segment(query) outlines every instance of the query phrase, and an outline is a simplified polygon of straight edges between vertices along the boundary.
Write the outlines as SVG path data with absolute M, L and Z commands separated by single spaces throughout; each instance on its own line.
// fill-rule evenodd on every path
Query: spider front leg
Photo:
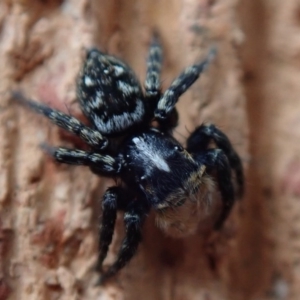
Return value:
M 129 262 L 136 252 L 142 237 L 141 229 L 145 219 L 150 209 L 147 203 L 139 200 L 135 200 L 129 204 L 125 211 L 124 217 L 124 221 L 126 230 L 126 234 L 118 254 L 117 259 L 113 265 L 104 273 L 102 275 L 99 279 L 98 284 L 101 284 L 109 278 L 116 274 L 119 270 L 123 268 L 127 262 Z
M 127 193 L 122 187 L 115 186 L 107 189 L 103 197 L 102 204 L 102 223 L 100 231 L 99 246 L 99 254 L 96 269 L 98 271 L 102 271 L 102 265 L 105 258 L 106 258 L 109 246 L 111 243 L 114 231 L 116 217 L 117 211 L 121 204 L 120 202 L 121 196 Z
M 231 143 L 226 135 L 220 130 L 211 124 L 204 124 L 195 129 L 195 130 L 187 140 L 187 150 L 191 153 L 195 153 L 203 151 L 207 149 L 211 141 L 215 143 L 218 148 L 222 149 L 226 156 L 229 162 L 230 166 L 235 172 L 235 177 L 237 182 L 238 188 L 237 193 L 239 197 L 242 197 L 244 190 L 244 179 L 243 168 L 242 163 L 240 158 L 234 149 Z
M 210 149 L 212 150 L 207 150 L 201 153 L 194 154 L 194 157 L 199 163 L 204 164 L 207 168 L 207 172 L 210 174 L 216 172 L 216 176 L 222 199 L 223 205 L 222 211 L 214 227 L 217 230 L 221 228 L 224 222 L 227 218 L 231 210 L 235 200 L 234 190 L 231 178 L 231 169 L 226 156 L 224 152 L 220 149 Z

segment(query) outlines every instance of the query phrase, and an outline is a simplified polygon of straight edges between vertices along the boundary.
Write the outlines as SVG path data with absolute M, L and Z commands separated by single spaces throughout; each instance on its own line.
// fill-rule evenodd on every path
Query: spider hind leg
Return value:
M 147 70 L 145 84 L 145 93 L 147 104 L 149 108 L 148 110 L 150 115 L 149 117 L 150 121 L 153 117 L 154 111 L 161 96 L 161 83 L 160 76 L 161 78 L 162 58 L 162 48 L 157 34 L 155 34 L 150 45 L 147 63 Z M 156 118 L 156 120 L 158 123 L 161 130 L 164 131 L 170 132 L 177 126 L 178 122 L 178 113 L 175 107 L 172 110 L 165 119 Z
M 49 107 L 43 104 L 29 99 L 25 97 L 22 93 L 16 91 L 12 93 L 12 97 L 16 100 L 23 105 L 36 112 L 43 115 L 49 119 L 52 123 L 73 134 L 77 136 L 91 146 L 100 150 L 105 148 L 108 144 L 108 140 L 98 131 L 91 128 L 87 126 L 78 120 L 74 117 L 66 114 L 58 110 Z
M 207 68 L 209 64 L 216 55 L 216 49 L 212 48 L 209 52 L 206 58 L 202 61 L 187 68 L 176 78 L 168 89 L 164 93 L 158 102 L 157 107 L 155 111 L 155 117 L 158 119 L 165 119 L 167 116 L 173 109 L 179 98 L 183 93 L 187 91 L 190 86 L 197 80 L 203 71 Z
M 160 45 L 158 37 L 155 35 L 152 40 L 149 50 L 148 58 L 147 63 L 147 70 L 145 82 L 144 87 L 145 85 L 145 93 L 146 97 L 150 99 L 150 101 L 158 101 L 160 97 L 161 93 L 161 85 L 160 78 L 162 63 L 162 52 L 161 45 Z

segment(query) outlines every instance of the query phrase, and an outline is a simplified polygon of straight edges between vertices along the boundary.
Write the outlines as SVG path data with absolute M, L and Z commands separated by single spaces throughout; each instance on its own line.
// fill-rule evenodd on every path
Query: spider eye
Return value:
M 138 181 L 140 186 L 140 188 L 145 189 L 147 185 L 147 177 L 144 175 L 145 176 L 141 176 Z
M 176 145 L 174 148 L 175 151 L 182 152 L 184 151 L 184 148 L 181 146 Z
M 145 183 L 147 180 L 146 176 L 141 176 L 140 178 L 140 182 L 143 183 Z

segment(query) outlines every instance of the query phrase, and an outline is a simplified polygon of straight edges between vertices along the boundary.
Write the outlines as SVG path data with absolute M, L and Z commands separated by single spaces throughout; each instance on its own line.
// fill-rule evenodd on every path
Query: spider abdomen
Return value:
M 130 128 L 138 123 L 142 122 L 145 112 L 144 98 L 141 86 L 134 73 L 128 65 L 113 56 L 105 54 L 96 49 L 91 49 L 88 53 L 85 63 L 78 79 L 77 94 L 82 109 L 86 116 L 91 122 L 102 134 L 111 135 L 117 135 L 125 130 Z

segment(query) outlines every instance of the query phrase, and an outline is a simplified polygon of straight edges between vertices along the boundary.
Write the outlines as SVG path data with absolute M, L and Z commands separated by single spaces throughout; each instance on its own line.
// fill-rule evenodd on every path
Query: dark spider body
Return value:
M 186 150 L 180 144 L 171 134 L 178 121 L 178 116 L 175 105 L 181 95 L 192 85 L 214 56 L 214 51 L 210 51 L 209 55 L 204 61 L 187 68 L 171 85 L 163 94 L 161 90 L 160 77 L 162 55 L 159 42 L 155 38 L 150 47 L 145 85 L 143 90 L 130 67 L 118 59 L 94 49 L 89 51 L 77 83 L 77 94 L 82 111 L 90 122 L 92 126 L 87 126 L 71 116 L 25 98 L 22 94 L 15 92 L 12 96 L 23 104 L 49 118 L 53 123 L 78 136 L 91 147 L 88 151 L 43 145 L 44 150 L 58 162 L 76 165 L 87 165 L 96 174 L 116 179 L 117 185 L 107 189 L 103 197 L 102 206 L 103 211 L 99 242 L 99 253 L 97 269 L 102 271 L 102 264 L 107 254 L 113 235 L 117 211 L 123 210 L 126 234 L 115 262 L 102 276 L 100 282 L 115 274 L 133 257 L 141 240 L 141 229 L 147 215 L 152 208 L 156 212 L 156 223 L 171 236 L 183 236 L 195 232 L 200 219 L 203 215 L 203 204 L 207 204 L 217 185 L 221 195 L 223 206 L 222 211 L 215 224 L 215 228 L 219 229 L 228 216 L 236 198 L 232 181 L 232 169 L 235 174 L 239 197 L 243 191 L 243 173 L 241 161 L 225 134 L 213 125 L 201 125 L 188 137 Z M 212 141 L 216 145 L 216 150 L 210 147 Z M 211 177 L 215 177 L 215 185 Z M 155 127 L 153 121 L 157 122 Z

